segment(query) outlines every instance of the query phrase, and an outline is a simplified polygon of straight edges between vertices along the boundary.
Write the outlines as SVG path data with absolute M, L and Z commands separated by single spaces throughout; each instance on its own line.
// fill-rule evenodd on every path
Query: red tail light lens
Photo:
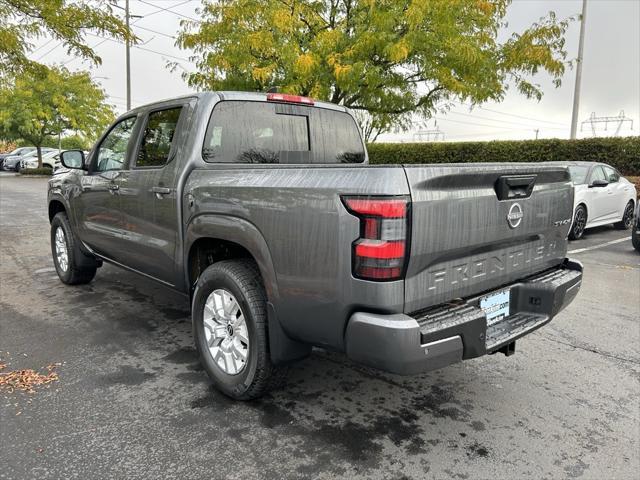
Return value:
M 267 93 L 267 101 L 291 103 L 310 105 L 314 105 L 314 100 L 310 98 L 296 95 L 285 94 L 279 93 Z
M 355 277 L 370 280 L 396 280 L 402 277 L 404 270 L 407 253 L 409 198 L 404 196 L 382 197 L 356 197 L 346 196 L 342 199 L 348 211 L 360 219 L 360 237 L 353 243 L 353 273 Z

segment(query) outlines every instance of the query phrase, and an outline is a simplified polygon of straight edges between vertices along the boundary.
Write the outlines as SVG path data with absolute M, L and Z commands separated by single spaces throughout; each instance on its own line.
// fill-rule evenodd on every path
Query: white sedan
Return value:
M 52 171 L 60 167 L 59 153 L 57 149 L 52 151 L 44 152 L 42 154 L 42 164 L 44 168 L 50 168 Z M 37 168 L 38 162 L 37 152 L 30 154 L 23 159 L 20 163 L 20 169 L 28 169 Z
M 636 188 L 632 183 L 620 175 L 618 171 L 609 165 L 592 162 L 573 162 L 568 164 L 571 177 L 575 187 L 574 200 L 574 216 L 569 238 L 573 240 L 581 238 L 587 228 L 611 224 L 620 229 L 628 229 L 632 226 L 634 207 L 637 197 Z

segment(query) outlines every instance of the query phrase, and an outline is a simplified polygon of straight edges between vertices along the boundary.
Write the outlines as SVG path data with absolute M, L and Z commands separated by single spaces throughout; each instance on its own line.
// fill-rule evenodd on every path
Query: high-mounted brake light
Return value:
M 310 105 L 314 105 L 314 100 L 310 98 L 296 95 L 277 93 L 267 93 L 267 101 L 277 102 L 292 103 Z
M 342 199 L 348 211 L 360 219 L 360 237 L 353 242 L 353 274 L 358 278 L 370 280 L 395 280 L 402 277 L 404 270 L 407 251 L 409 198 L 404 196 L 372 197 L 358 197 L 344 196 Z

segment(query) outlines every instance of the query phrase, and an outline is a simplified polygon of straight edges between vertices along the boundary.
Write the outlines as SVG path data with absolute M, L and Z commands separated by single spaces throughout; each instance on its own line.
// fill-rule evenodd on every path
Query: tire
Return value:
M 574 217 L 569 235 L 569 240 L 577 240 L 583 237 L 585 228 L 587 221 L 587 211 L 584 205 L 580 204 L 575 210 Z
M 636 251 L 640 252 L 640 235 L 638 232 L 637 227 L 634 227 L 633 231 L 632 232 L 632 244 Z
M 68 285 L 88 284 L 95 276 L 98 267 L 90 264 L 96 261 L 88 257 L 81 252 L 74 234 L 72 230 L 67 216 L 65 212 L 59 212 L 54 217 L 51 223 L 51 245 L 54 264 L 57 273 L 61 281 Z M 63 244 L 66 248 L 66 252 L 60 251 Z M 82 255 L 88 258 L 81 258 Z
M 223 260 L 206 268 L 197 281 L 192 304 L 192 318 L 195 343 L 203 366 L 216 388 L 225 394 L 237 400 L 251 400 L 263 395 L 282 381 L 286 373 L 286 367 L 275 367 L 271 362 L 267 325 L 266 295 L 258 267 L 251 259 Z M 235 308 L 232 299 L 240 310 L 228 315 L 226 307 L 229 304 L 229 311 L 234 312 Z M 217 309 L 221 304 L 225 305 L 224 309 Z M 247 342 L 242 341 L 243 336 Z
M 633 223 L 634 211 L 634 203 L 630 200 L 627 204 L 624 211 L 621 221 L 614 224 L 614 227 L 620 230 L 627 230 L 631 227 Z

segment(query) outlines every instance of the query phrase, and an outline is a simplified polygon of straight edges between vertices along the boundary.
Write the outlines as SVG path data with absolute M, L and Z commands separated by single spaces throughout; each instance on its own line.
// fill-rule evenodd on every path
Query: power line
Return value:
M 446 113 L 448 114 L 460 115 L 483 120 L 501 123 L 505 123 L 509 125 L 520 126 L 530 128 L 536 128 L 536 126 L 528 124 L 518 123 L 507 120 L 503 120 L 495 119 L 487 117 L 478 116 L 471 114 L 460 112 L 450 111 Z M 547 129 L 566 130 L 566 127 L 544 127 Z
M 147 17 L 164 11 L 168 12 L 183 18 L 191 20 L 198 23 L 203 23 L 199 20 L 194 18 L 172 10 L 172 8 L 177 8 L 177 7 L 190 2 L 193 0 L 188 0 L 178 4 L 167 7 L 161 7 L 152 3 L 148 2 L 144 0 L 138 0 L 139 2 L 158 9 L 157 11 L 150 13 Z
M 467 122 L 459 120 L 450 119 L 445 117 L 438 117 L 439 120 L 444 121 L 457 123 L 462 124 L 482 127 L 486 127 L 495 128 L 496 125 L 485 124 L 481 123 Z M 521 131 L 525 130 L 525 128 L 514 127 L 510 127 L 504 126 L 503 128 L 516 131 Z M 529 126 L 526 129 L 530 129 L 533 127 Z
M 49 40 L 42 45 L 38 47 L 29 53 L 33 54 L 32 55 L 36 53 L 36 52 L 40 50 L 49 44 L 54 40 L 54 38 L 50 38 Z
M 540 119 L 532 117 L 514 114 L 500 111 L 491 109 L 481 106 L 477 106 L 478 109 L 497 114 L 517 118 L 538 122 L 543 123 L 547 123 L 562 126 L 566 125 L 564 123 Z M 453 102 L 457 103 L 462 106 L 474 107 L 474 105 L 457 101 Z
M 159 31 L 144 27 L 137 25 L 132 24 L 132 26 L 134 26 L 137 28 L 154 33 L 171 39 L 176 39 L 176 37 Z
M 150 49 L 136 45 L 132 45 L 132 48 L 143 50 L 148 52 L 153 53 L 166 57 L 172 58 L 178 60 L 184 61 L 192 64 L 196 63 L 186 58 L 180 57 Z M 99 38 L 104 38 L 104 41 L 111 41 L 116 43 L 123 44 L 123 42 L 112 38 L 104 37 L 100 35 L 89 33 L 89 35 Z
M 36 62 L 41 60 L 41 59 L 45 57 L 59 46 L 63 44 L 63 43 L 64 42 L 60 41 L 49 50 L 43 54 L 41 55 L 35 60 Z
M 191 60 L 176 56 L 164 53 L 154 50 L 138 46 L 134 46 L 134 48 L 157 54 L 161 56 L 183 61 L 194 64 L 196 63 L 192 61 Z

